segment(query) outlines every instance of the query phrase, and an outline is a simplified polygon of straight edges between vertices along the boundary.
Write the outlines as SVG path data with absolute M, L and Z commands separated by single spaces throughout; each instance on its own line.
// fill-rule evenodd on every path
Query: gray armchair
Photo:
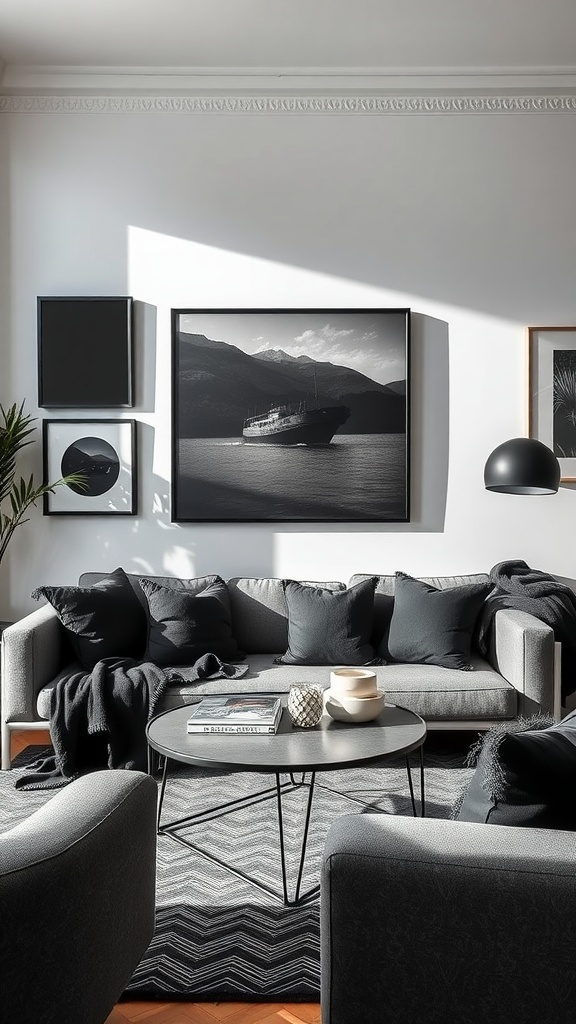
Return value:
M 494 1024 L 574 1024 L 576 1017 L 576 836 L 570 832 L 367 814 L 341 817 L 330 828 L 325 848 L 321 892 L 322 1024 Z
M 71 783 L 23 822 L 0 836 L 0 1003 L 2 1019 L 14 1024 L 104 1024 L 148 946 L 154 930 L 156 838 L 156 783 L 148 775 L 119 770 L 93 773 Z

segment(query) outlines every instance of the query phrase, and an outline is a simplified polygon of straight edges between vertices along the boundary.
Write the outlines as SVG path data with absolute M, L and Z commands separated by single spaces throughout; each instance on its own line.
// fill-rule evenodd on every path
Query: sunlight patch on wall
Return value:
M 135 414 L 140 421 L 141 513 L 158 544 L 158 528 L 164 529 L 162 567 L 175 575 L 188 576 L 219 570 L 214 567 L 226 565 L 227 575 L 253 573 L 252 565 L 261 563 L 262 542 L 269 548 L 270 574 L 288 575 L 320 557 L 318 544 L 330 563 L 338 547 L 343 570 L 358 571 L 358 550 L 365 551 L 364 565 L 371 564 L 370 549 L 381 527 L 363 528 L 354 543 L 354 559 L 334 528 L 328 533 L 321 523 L 308 529 L 280 522 L 263 525 L 170 523 L 171 439 L 171 309 L 212 310 L 241 309 L 312 309 L 411 308 L 413 312 L 412 451 L 413 512 L 405 540 L 411 554 L 416 532 L 423 538 L 446 531 L 445 508 L 461 522 L 469 513 L 471 497 L 481 507 L 486 501 L 482 481 L 482 467 L 489 451 L 507 436 L 523 433 L 524 391 L 523 359 L 524 325 L 382 288 L 199 243 L 131 225 L 128 229 L 128 292 L 145 311 L 144 352 L 136 352 L 137 381 Z M 515 382 L 505 405 L 494 409 L 494 364 L 501 378 Z M 409 572 L 414 557 L 421 570 L 422 550 L 403 559 L 403 567 Z M 460 423 L 460 429 L 448 431 L 448 404 L 451 424 Z M 392 528 L 398 545 L 400 530 Z

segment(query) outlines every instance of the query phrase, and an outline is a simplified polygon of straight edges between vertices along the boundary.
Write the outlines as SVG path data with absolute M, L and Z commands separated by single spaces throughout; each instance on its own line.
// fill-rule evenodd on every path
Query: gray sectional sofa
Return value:
M 390 663 L 376 667 L 379 688 L 385 691 L 387 700 L 418 712 L 431 728 L 451 729 L 456 728 L 485 729 L 497 722 L 544 710 L 560 718 L 559 651 L 551 628 L 527 613 L 508 608 L 497 611 L 488 661 L 472 652 L 473 672 L 427 665 Z M 187 685 L 176 684 L 168 689 L 161 710 L 187 703 L 197 693 L 287 691 L 292 683 L 306 681 L 329 685 L 330 666 L 274 664 L 274 658 L 286 651 L 288 634 L 288 611 L 281 579 L 236 577 L 227 581 L 231 601 L 233 634 L 247 656 L 248 674 L 236 680 L 214 679 Z M 61 623 L 49 603 L 4 630 L 2 641 L 1 698 L 2 734 L 2 769 L 10 766 L 10 735 L 13 730 L 46 728 L 50 691 L 59 676 L 74 669 Z M 485 575 L 426 578 L 435 588 L 444 589 L 488 580 Z M 375 612 L 394 596 L 395 576 L 379 576 L 376 588 Z M 104 573 L 84 573 L 78 584 L 89 587 L 104 577 Z M 146 602 L 136 574 L 129 578 L 142 602 Z M 349 587 L 367 578 L 367 574 L 352 576 Z M 333 589 L 346 589 L 344 584 L 322 584 Z M 150 577 L 161 583 L 164 577 Z

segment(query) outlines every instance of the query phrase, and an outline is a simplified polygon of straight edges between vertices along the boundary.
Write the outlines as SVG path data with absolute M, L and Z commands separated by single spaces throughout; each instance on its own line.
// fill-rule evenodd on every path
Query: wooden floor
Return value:
M 130 1002 L 118 1003 L 105 1024 L 127 1024 L 132 1021 L 141 1024 L 320 1024 L 321 1017 L 319 1004 L 297 1004 L 226 1002 L 215 1003 L 173 1002 Z M 23 731 L 12 735 L 11 754 L 13 758 L 29 745 L 50 743 L 49 732 Z
M 220 1002 L 222 1003 L 156 1003 L 133 1002 L 118 1004 L 105 1024 L 128 1024 L 128 1022 L 138 1022 L 142 1024 L 257 1024 L 320 1024 L 320 1007 L 316 1004 L 267 1004 Z

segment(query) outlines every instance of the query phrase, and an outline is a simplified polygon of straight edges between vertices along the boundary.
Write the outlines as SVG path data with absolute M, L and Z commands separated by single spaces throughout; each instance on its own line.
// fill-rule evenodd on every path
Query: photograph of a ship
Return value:
M 409 522 L 409 354 L 410 313 L 409 309 L 172 310 L 173 431 L 172 520 L 178 522 L 206 521 Z

